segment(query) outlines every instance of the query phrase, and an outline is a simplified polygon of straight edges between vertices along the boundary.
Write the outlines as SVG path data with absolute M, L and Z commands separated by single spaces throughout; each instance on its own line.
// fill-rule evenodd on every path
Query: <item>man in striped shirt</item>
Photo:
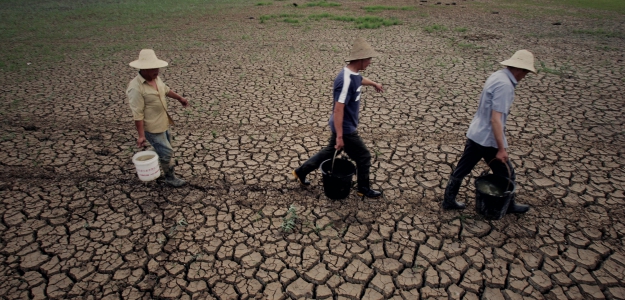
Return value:
M 373 198 L 381 196 L 382 192 L 370 189 L 369 176 L 371 164 L 371 154 L 357 132 L 359 117 L 360 98 L 362 85 L 373 86 L 378 93 L 383 91 L 382 85 L 363 77 L 359 72 L 366 69 L 371 62 L 371 58 L 380 55 L 363 39 L 358 37 L 355 41 L 349 56 L 346 60 L 348 64 L 343 68 L 334 81 L 333 96 L 334 100 L 332 113 L 329 120 L 329 124 L 332 134 L 328 145 L 291 173 L 301 185 L 311 185 L 306 178 L 307 174 L 318 168 L 322 162 L 333 157 L 335 150 L 344 149 L 348 156 L 357 164 L 358 196 Z

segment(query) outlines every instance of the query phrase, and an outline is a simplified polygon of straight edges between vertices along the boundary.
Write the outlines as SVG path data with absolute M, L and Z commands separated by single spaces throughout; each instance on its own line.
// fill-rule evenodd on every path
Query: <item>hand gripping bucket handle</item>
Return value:
M 508 172 L 508 179 L 510 179 L 511 175 L 511 171 L 507 163 L 508 162 L 502 164 L 504 164 L 505 165 Z M 497 159 L 496 157 L 495 157 L 488 162 L 488 166 L 490 167 L 491 163 Z M 481 175 L 483 176 L 488 174 L 488 173 L 490 169 L 486 169 L 488 170 L 483 171 Z M 510 182 L 509 180 L 505 190 L 503 191 L 508 191 L 509 186 Z
M 481 175 L 475 180 L 476 196 L 476 212 L 482 215 L 487 219 L 494 220 L 500 220 L 505 214 L 515 191 L 515 187 L 513 185 L 512 190 L 509 190 L 511 182 L 510 178 L 512 174 L 511 170 L 507 163 L 504 163 L 508 171 L 508 178 L 494 174 L 489 174 L 488 170 L 483 171 Z M 490 195 L 483 192 L 478 188 L 478 182 L 483 180 L 486 180 L 492 182 L 497 182 L 503 186 L 503 180 L 505 180 L 505 189 L 503 195 L 500 196 Z M 487 163 L 489 167 L 496 158 Z
M 334 156 L 333 157 L 331 170 L 330 170 L 329 174 L 333 173 L 334 167 L 334 163 L 337 155 L 340 151 L 340 149 L 336 149 L 335 152 Z
M 352 184 L 352 178 L 356 170 L 356 167 L 346 159 L 336 159 L 336 157 L 341 150 L 336 150 L 332 159 L 328 159 L 321 163 L 320 168 L 322 175 L 323 186 L 325 195 L 329 198 L 335 200 L 346 198 L 349 194 Z

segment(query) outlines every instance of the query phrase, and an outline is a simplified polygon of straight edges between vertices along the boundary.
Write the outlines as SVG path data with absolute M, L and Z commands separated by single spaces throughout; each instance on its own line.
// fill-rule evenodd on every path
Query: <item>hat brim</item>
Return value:
M 150 61 L 146 61 L 136 60 L 128 64 L 132 67 L 139 69 L 151 69 L 162 68 L 168 66 L 168 63 L 162 60 L 157 59 L 157 60 Z
M 360 53 L 350 56 L 345 59 L 346 62 L 348 62 L 356 60 L 371 58 L 380 56 L 380 54 L 374 50 L 371 50 L 364 53 Z
M 529 71 L 536 74 L 536 70 L 533 65 L 528 64 L 518 60 L 509 59 L 504 61 L 500 62 L 501 65 L 523 69 Z

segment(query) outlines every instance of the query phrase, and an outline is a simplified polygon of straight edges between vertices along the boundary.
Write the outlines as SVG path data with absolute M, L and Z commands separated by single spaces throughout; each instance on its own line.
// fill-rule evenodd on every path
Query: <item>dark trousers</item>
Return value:
M 371 164 L 371 154 L 358 134 L 355 132 L 353 133 L 343 135 L 344 147 L 343 149 L 350 158 L 356 162 L 358 187 L 360 189 L 369 189 L 369 175 Z M 328 145 L 319 152 L 309 159 L 296 170 L 302 177 L 319 168 L 322 162 L 328 159 L 332 159 L 335 153 L 336 138 L 336 134 L 332 133 Z
M 509 159 L 507 163 L 511 174 L 508 173 L 508 170 L 502 162 L 498 160 L 494 160 L 499 149 L 491 147 L 485 147 L 480 145 L 469 139 L 467 139 L 462 156 L 451 176 L 459 180 L 461 180 L 470 173 L 477 163 L 482 159 L 487 163 L 491 162 L 489 166 L 493 173 L 510 179 L 511 181 L 515 182 L 515 171 Z

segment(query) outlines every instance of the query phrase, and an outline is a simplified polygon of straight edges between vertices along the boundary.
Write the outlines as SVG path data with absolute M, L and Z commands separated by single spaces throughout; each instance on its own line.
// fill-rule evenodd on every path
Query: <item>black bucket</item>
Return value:
M 347 198 L 351 190 L 353 176 L 356 171 L 356 168 L 352 162 L 345 158 L 336 159 L 336 156 L 332 159 L 325 160 L 320 166 L 320 170 L 322 173 L 322 178 L 324 193 L 328 198 L 335 200 L 343 199 Z
M 499 220 L 505 215 L 516 190 L 516 186 L 514 182 L 503 176 L 492 174 L 488 174 L 488 170 L 475 179 L 476 198 L 476 213 L 483 215 L 485 219 L 494 220 Z M 485 185 L 491 185 L 498 191 L 495 193 L 490 193 L 485 190 L 481 190 L 480 187 L 485 188 Z

